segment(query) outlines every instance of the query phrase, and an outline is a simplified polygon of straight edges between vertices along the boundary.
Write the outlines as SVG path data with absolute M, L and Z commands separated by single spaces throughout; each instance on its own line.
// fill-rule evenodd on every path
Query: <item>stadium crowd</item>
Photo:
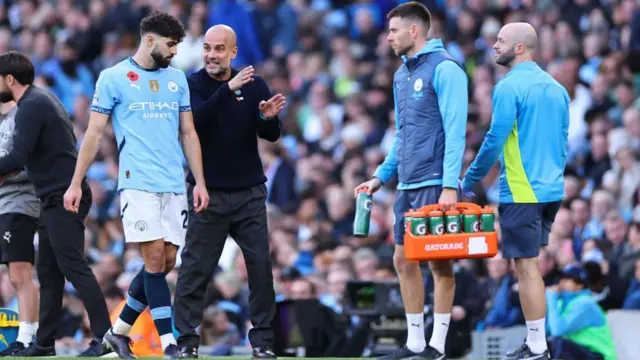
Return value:
M 98 73 L 135 52 L 139 19 L 152 10 L 167 10 L 181 19 L 188 31 L 172 64 L 188 73 L 201 68 L 203 33 L 211 25 L 225 23 L 237 31 L 239 53 L 233 64 L 237 69 L 253 64 L 275 92 L 287 95 L 283 137 L 278 143 L 259 143 L 267 179 L 269 228 L 277 298 L 314 298 L 343 315 L 344 289 L 349 280 L 393 279 L 392 212 L 394 182 L 375 194 L 370 235 L 362 239 L 351 236 L 354 211 L 353 188 L 368 179 L 389 150 L 395 129 L 392 93 L 393 73 L 400 63 L 387 46 L 385 14 L 403 0 L 254 0 L 166 1 L 158 0 L 56 0 L 7 0 L 0 2 L 0 53 L 14 48 L 28 53 L 36 64 L 37 86 L 48 87 L 60 98 L 70 114 L 80 143 L 88 123 L 90 103 Z M 448 51 L 460 62 L 470 78 L 470 109 L 463 169 L 472 162 L 491 120 L 491 89 L 506 71 L 493 62 L 492 46 L 503 23 L 526 20 L 535 26 L 540 40 L 537 62 L 565 86 L 570 95 L 569 164 L 565 178 L 566 199 L 551 232 L 549 247 L 541 254 L 540 265 L 547 287 L 556 284 L 564 266 L 582 262 L 587 270 L 587 285 L 604 309 L 640 309 L 640 47 L 640 0 L 423 0 L 434 16 L 429 37 L 442 38 Z M 116 187 L 118 168 L 116 144 L 111 130 L 109 141 L 105 141 L 88 175 L 94 199 L 86 233 L 86 252 L 113 314 L 118 314 L 131 279 L 143 264 L 139 251 L 125 247 Z M 485 261 L 460 261 L 456 268 L 457 290 L 450 334 L 460 341 L 448 341 L 458 354 L 470 349 L 470 332 L 476 329 L 508 327 L 524 323 L 512 267 L 499 256 Z M 211 280 L 202 330 L 202 345 L 217 345 L 221 354 L 230 346 L 246 344 L 248 293 L 246 270 L 240 251 L 229 239 L 217 273 Z M 59 331 L 59 346 L 87 346 L 88 319 L 74 289 L 68 285 L 65 300 L 65 320 Z M 132 334 L 139 351 L 161 354 L 150 316 L 140 319 Z M 499 166 L 475 190 L 478 204 L 497 204 Z M 0 306 L 18 309 L 15 293 L 4 268 L 0 272 Z M 174 291 L 178 268 L 166 277 Z M 343 316 L 349 327 L 357 326 L 358 318 Z

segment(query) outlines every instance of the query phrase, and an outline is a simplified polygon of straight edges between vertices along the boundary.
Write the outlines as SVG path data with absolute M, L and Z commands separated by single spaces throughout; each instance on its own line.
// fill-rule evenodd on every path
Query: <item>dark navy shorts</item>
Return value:
M 501 233 L 501 250 L 503 258 L 507 259 L 530 258 L 538 257 L 540 248 L 547 245 L 550 231 L 556 215 L 561 205 L 560 201 L 547 203 L 506 203 L 500 204 L 498 208 Z
M 411 209 L 417 209 L 423 206 L 428 205 L 437 204 L 439 200 L 442 190 L 442 186 L 431 186 L 413 190 L 398 190 L 393 210 L 394 212 L 394 243 L 400 245 L 404 245 L 404 213 L 409 211 Z

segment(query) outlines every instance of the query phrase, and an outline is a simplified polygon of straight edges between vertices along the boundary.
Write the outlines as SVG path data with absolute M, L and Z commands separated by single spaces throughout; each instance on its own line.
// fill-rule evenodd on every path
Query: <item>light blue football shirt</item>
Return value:
M 183 168 L 183 153 L 179 137 L 179 113 L 191 111 L 189 91 L 185 74 L 181 70 L 171 67 L 155 70 L 145 70 L 130 57 L 100 73 L 92 104 L 92 111 L 111 115 L 112 123 L 118 146 L 119 160 L 119 168 L 118 191 L 125 189 L 135 189 L 155 193 L 172 193 L 181 194 L 185 192 L 185 176 Z

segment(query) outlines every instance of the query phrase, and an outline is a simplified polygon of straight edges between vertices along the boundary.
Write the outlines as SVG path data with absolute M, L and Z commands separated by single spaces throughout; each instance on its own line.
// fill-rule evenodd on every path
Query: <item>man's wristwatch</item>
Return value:
M 263 120 L 270 120 L 274 118 L 272 117 L 265 117 L 261 112 L 260 114 L 260 118 Z

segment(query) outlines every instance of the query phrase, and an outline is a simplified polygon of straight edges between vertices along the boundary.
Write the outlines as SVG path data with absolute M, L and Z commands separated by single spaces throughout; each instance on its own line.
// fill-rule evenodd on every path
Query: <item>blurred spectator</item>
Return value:
M 606 316 L 602 310 L 593 299 L 585 288 L 587 276 L 583 268 L 579 266 L 570 266 L 564 270 L 559 285 L 547 290 L 546 298 L 547 304 L 547 314 L 549 333 L 552 338 L 551 354 L 552 358 L 560 358 L 569 360 L 590 359 L 599 359 L 612 360 L 616 358 L 613 340 Z
M 73 109 L 74 101 L 77 96 L 83 95 L 89 98 L 93 97 L 95 78 L 88 66 L 79 62 L 78 45 L 73 39 L 68 39 L 58 45 L 57 56 L 42 65 L 42 75 L 48 78 L 51 87 L 54 93 L 61 101 L 71 116 L 74 115 Z
M 490 277 L 497 283 L 497 289 L 494 296 L 492 297 L 492 301 L 485 318 L 479 327 L 484 328 L 504 328 L 521 324 L 524 324 L 525 319 L 521 310 L 518 289 L 518 282 L 507 259 L 503 259 L 499 252 L 495 257 L 489 260 L 489 271 Z

